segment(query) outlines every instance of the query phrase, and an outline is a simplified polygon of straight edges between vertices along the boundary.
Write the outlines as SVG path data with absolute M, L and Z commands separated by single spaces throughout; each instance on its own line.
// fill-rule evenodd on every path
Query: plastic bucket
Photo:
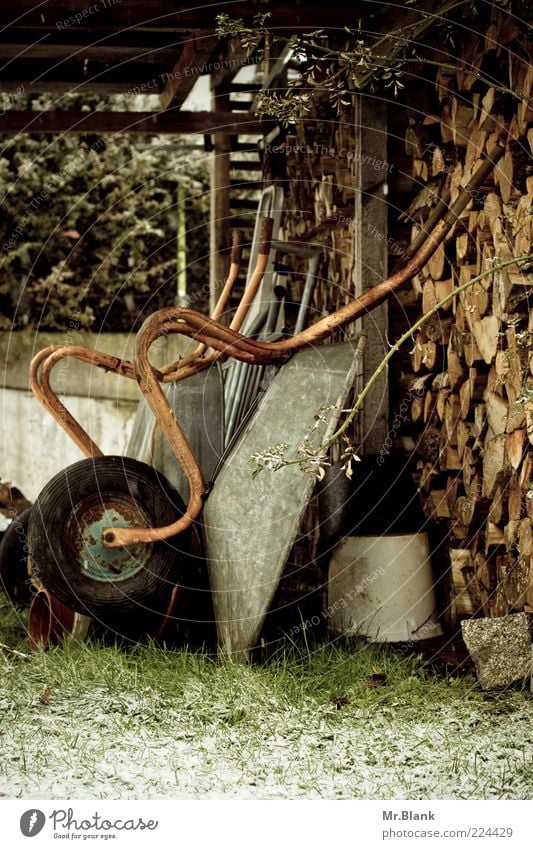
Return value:
M 28 641 L 31 649 L 36 650 L 41 647 L 58 644 L 64 638 L 83 639 L 86 635 L 91 619 L 86 616 L 74 612 L 45 590 L 41 588 L 34 597 L 31 603 L 28 620 Z
M 363 635 L 377 642 L 407 642 L 428 639 L 443 634 L 438 620 L 428 537 L 425 533 L 382 536 L 345 537 L 333 552 L 329 567 L 327 620 L 331 631 L 345 635 Z

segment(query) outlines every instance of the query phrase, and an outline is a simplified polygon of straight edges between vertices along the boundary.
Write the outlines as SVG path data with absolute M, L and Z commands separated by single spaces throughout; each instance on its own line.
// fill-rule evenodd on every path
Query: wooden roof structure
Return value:
M 269 25 L 279 33 L 303 33 L 312 28 L 343 31 L 346 25 L 356 28 L 363 19 L 365 32 L 376 38 L 381 48 L 394 52 L 398 37 L 385 44 L 390 32 L 412 27 L 418 34 L 453 5 L 453 0 L 421 0 L 415 8 L 372 0 L 339 0 L 327 6 L 320 0 L 294 0 L 290 3 L 266 0 L 201 3 L 182 3 L 171 0 L 45 0 L 4 0 L 0 6 L 0 92 L 11 92 L 14 105 L 0 116 L 0 132 L 15 134 L 25 130 L 43 133 L 86 132 L 178 133 L 213 132 L 260 134 L 268 130 L 268 122 L 259 122 L 253 114 L 244 115 L 242 103 L 235 111 L 230 103 L 216 111 L 188 113 L 180 109 L 200 75 L 211 74 L 213 90 L 225 87 L 231 95 L 231 80 L 250 59 L 234 40 L 216 37 L 216 16 L 222 13 L 251 22 L 255 13 L 270 12 Z M 150 113 L 106 111 L 76 113 L 59 109 L 34 115 L 16 108 L 16 94 L 45 93 L 57 94 L 70 93 L 109 95 L 144 93 L 160 95 L 160 109 Z
M 199 135 L 198 147 L 211 152 L 210 279 L 213 299 L 225 274 L 226 256 L 220 251 L 229 244 L 230 214 L 252 202 L 242 198 L 236 206 L 229 194 L 232 173 L 247 171 L 252 181 L 262 176 L 256 142 L 278 127 L 277 118 L 260 118 L 254 111 L 257 88 L 268 89 L 283 80 L 284 66 L 276 51 L 282 49 L 277 42 L 271 46 L 269 66 L 259 84 L 240 84 L 235 78 L 243 65 L 257 63 L 242 46 L 239 38 L 217 37 L 217 16 L 223 13 L 250 26 L 258 13 L 269 13 L 268 28 L 280 35 L 302 34 L 318 29 L 343 35 L 347 26 L 353 30 L 361 28 L 366 39 L 391 60 L 408 38 L 416 38 L 456 5 L 458 0 L 417 0 L 416 6 L 373 0 L 339 0 L 329 5 L 320 0 L 254 0 L 204 3 L 169 0 L 4 0 L 0 5 L 0 92 L 9 93 L 11 103 L 0 116 L 0 134 L 42 133 L 59 137 L 67 133 L 94 135 L 122 133 L 137 134 Z M 205 112 L 182 109 L 199 76 L 209 76 L 211 97 Z M 64 106 L 63 94 L 100 95 L 98 108 L 73 110 Z M 159 95 L 154 111 L 132 111 L 130 93 Z M 53 108 L 27 110 L 25 95 L 47 93 L 53 98 Z M 233 217 L 232 226 L 246 227 L 249 221 Z

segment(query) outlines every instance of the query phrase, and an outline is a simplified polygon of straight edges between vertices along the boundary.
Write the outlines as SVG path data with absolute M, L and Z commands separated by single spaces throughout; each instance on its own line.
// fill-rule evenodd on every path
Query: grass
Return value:
M 164 651 L 152 645 L 125 649 L 114 646 L 70 643 L 26 658 L 2 653 L 0 761 L 0 789 L 6 796 L 28 798 L 198 798 L 221 797 L 268 798 L 528 798 L 533 788 L 531 703 L 526 692 L 482 693 L 472 677 L 444 677 L 417 657 L 405 657 L 387 647 L 355 641 L 350 644 L 298 647 L 289 643 L 264 662 L 246 666 L 187 651 Z M 23 625 L 5 608 L 0 619 L 0 641 L 26 652 Z M 41 698 L 48 687 L 51 693 L 48 705 Z

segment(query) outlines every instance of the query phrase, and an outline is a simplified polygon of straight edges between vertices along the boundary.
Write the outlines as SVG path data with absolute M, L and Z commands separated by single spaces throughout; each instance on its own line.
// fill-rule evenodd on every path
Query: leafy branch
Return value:
M 396 97 L 405 84 L 404 79 L 409 65 L 426 65 L 457 73 L 474 70 L 466 63 L 442 62 L 424 57 L 413 48 L 412 27 L 406 27 L 387 33 L 387 40 L 395 39 L 398 49 L 394 57 L 379 51 L 382 40 L 370 45 L 363 39 L 361 29 L 344 28 L 349 37 L 342 47 L 330 47 L 327 32 L 322 29 L 288 38 L 273 34 L 266 25 L 267 15 L 261 15 L 250 28 L 242 19 L 232 19 L 227 13 L 217 16 L 217 35 L 239 37 L 244 48 L 253 52 L 264 39 L 266 45 L 279 41 L 292 51 L 293 58 L 301 64 L 298 77 L 288 82 L 285 93 L 264 91 L 258 94 L 256 109 L 259 115 L 273 115 L 285 126 L 295 123 L 311 111 L 314 98 L 327 95 L 329 102 L 339 111 L 350 103 L 350 98 L 368 85 L 372 92 L 380 84 Z M 533 100 L 526 91 L 517 93 L 497 80 L 482 73 L 476 67 L 476 74 L 479 81 L 503 94 L 531 104 Z M 452 43 L 453 21 L 446 21 L 445 39 Z M 456 12 L 459 7 L 471 8 L 471 0 L 464 0 L 453 7 Z
M 324 475 L 324 466 L 329 465 L 327 458 L 327 451 L 336 440 L 341 436 L 348 445 L 341 459 L 345 459 L 345 467 L 351 472 L 350 460 L 357 459 L 355 450 L 346 436 L 346 432 L 358 414 L 366 397 L 394 355 L 398 352 L 402 345 L 412 339 L 413 333 L 419 329 L 431 318 L 459 294 L 486 277 L 510 266 L 520 263 L 533 261 L 533 252 L 494 264 L 489 268 L 459 286 L 449 293 L 409 328 L 391 348 L 369 379 L 343 423 L 331 436 L 321 442 L 317 448 L 313 449 L 309 446 L 309 435 L 303 439 L 307 449 L 305 455 L 302 455 L 302 445 L 297 448 L 299 456 L 293 459 L 286 459 L 287 444 L 283 444 L 273 447 L 277 449 L 275 465 L 263 464 L 263 460 L 273 449 L 267 449 L 263 452 L 258 452 L 249 459 L 258 466 L 253 474 L 254 477 L 265 468 L 275 471 L 290 465 L 297 465 L 321 479 Z M 314 425 L 312 431 L 316 430 Z

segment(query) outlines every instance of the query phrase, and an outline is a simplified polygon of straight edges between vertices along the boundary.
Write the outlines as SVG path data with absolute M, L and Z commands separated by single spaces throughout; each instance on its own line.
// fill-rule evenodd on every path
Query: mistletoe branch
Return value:
M 466 63 L 441 62 L 424 57 L 412 50 L 412 25 L 388 33 L 370 46 L 363 40 L 361 30 L 345 29 L 350 38 L 342 48 L 333 48 L 327 44 L 327 33 L 323 30 L 284 38 L 269 31 L 265 23 L 268 16 L 263 15 L 255 27 L 247 27 L 241 19 L 235 20 L 224 14 L 217 17 L 219 35 L 239 36 L 242 46 L 250 50 L 257 48 L 263 38 L 265 43 L 280 42 L 292 49 L 294 56 L 303 58 L 303 67 L 298 78 L 290 82 L 285 93 L 263 91 L 258 94 L 256 110 L 259 115 L 274 115 L 285 127 L 303 118 L 312 109 L 312 96 L 308 93 L 298 93 L 298 89 L 311 89 L 314 98 L 327 94 L 331 103 L 339 110 L 350 103 L 349 98 L 362 90 L 368 82 L 372 91 L 379 82 L 396 96 L 404 87 L 405 65 L 426 65 L 457 73 L 475 70 Z M 529 92 L 517 92 L 475 69 L 478 80 L 502 94 L 533 104 Z M 396 39 L 402 55 L 392 56 L 376 52 L 392 39 Z M 462 6 L 471 6 L 470 0 L 462 0 L 448 11 L 455 11 Z M 406 55 L 410 49 L 413 55 Z
M 275 471 L 290 465 L 300 465 L 304 471 L 310 471 L 319 478 L 323 477 L 323 467 L 330 464 L 327 461 L 327 451 L 336 440 L 342 437 L 347 441 L 345 433 L 358 414 L 366 397 L 394 355 L 398 352 L 402 345 L 411 339 L 414 332 L 421 328 L 425 323 L 459 294 L 486 277 L 510 266 L 520 263 L 533 261 L 533 252 L 494 264 L 489 268 L 459 286 L 447 295 L 412 325 L 390 349 L 368 381 L 342 425 L 328 438 L 323 441 L 317 448 L 312 449 L 309 444 L 309 436 L 304 439 L 306 449 L 304 455 L 290 460 L 285 459 L 286 444 L 275 446 L 276 452 L 276 460 L 275 464 L 263 463 L 263 457 L 269 455 L 274 449 L 268 449 L 264 452 L 258 452 L 249 461 L 256 463 L 257 468 L 254 472 L 254 477 L 265 468 Z M 344 452 L 343 459 L 347 459 L 349 454 L 353 460 L 355 456 L 353 451 L 349 450 Z M 298 449 L 302 455 L 301 447 Z

